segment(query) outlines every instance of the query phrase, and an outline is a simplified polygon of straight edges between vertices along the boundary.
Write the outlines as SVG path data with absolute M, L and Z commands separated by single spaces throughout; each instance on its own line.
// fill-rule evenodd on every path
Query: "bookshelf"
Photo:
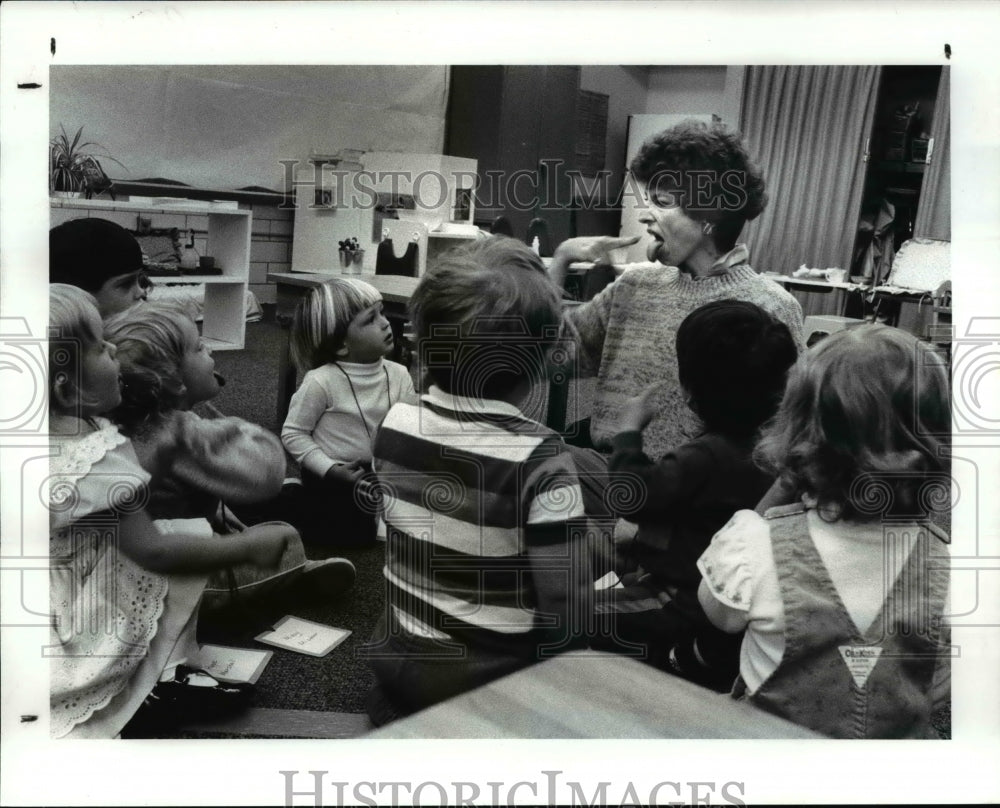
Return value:
M 230 203 L 204 202 L 193 200 L 158 199 L 150 201 L 87 200 L 80 198 L 51 198 L 50 203 L 50 225 L 54 226 L 70 219 L 92 217 L 110 219 L 133 233 L 138 230 L 138 216 L 149 220 L 153 229 L 173 227 L 207 233 L 202 254 L 212 255 L 221 273 L 208 275 L 193 274 L 167 278 L 154 278 L 155 284 L 172 287 L 194 284 L 204 284 L 202 335 L 211 350 L 238 350 L 245 346 L 245 304 L 249 275 L 252 214 L 250 210 L 237 208 Z

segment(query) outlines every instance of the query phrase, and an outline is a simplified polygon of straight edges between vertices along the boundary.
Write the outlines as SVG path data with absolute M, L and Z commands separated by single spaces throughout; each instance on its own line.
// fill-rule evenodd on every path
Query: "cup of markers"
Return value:
M 339 248 L 340 265 L 342 272 L 356 274 L 361 272 L 364 258 L 364 249 L 360 248 L 359 242 L 355 236 L 338 242 Z

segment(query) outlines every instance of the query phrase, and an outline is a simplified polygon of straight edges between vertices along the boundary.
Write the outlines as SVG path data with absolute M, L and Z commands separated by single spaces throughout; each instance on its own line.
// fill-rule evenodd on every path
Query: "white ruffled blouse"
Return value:
M 164 607 L 169 583 L 164 576 L 144 570 L 117 548 L 118 514 L 141 510 L 146 502 L 149 476 L 141 467 L 130 443 L 110 422 L 98 418 L 98 429 L 81 436 L 53 436 L 52 445 L 56 453 L 50 460 L 50 604 L 52 612 L 51 643 L 51 735 L 61 738 L 110 702 L 127 684 L 148 652 Z

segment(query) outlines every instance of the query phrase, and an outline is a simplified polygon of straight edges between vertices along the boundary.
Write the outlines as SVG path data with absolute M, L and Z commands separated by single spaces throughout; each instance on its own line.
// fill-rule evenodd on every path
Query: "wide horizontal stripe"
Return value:
M 536 613 L 531 609 L 496 606 L 490 603 L 470 602 L 439 591 L 417 589 L 393 573 L 392 569 L 387 567 L 385 573 L 388 587 L 389 603 L 427 622 L 420 608 L 421 604 L 425 604 L 460 622 L 506 634 L 521 633 L 531 630 L 535 626 Z M 440 623 L 431 619 L 429 624 L 445 631 L 450 631 L 449 621 L 443 619 Z
M 395 606 L 391 606 L 393 615 L 403 629 L 412 634 L 423 637 L 434 639 L 448 639 L 449 635 L 436 629 L 420 620 L 414 616 L 402 610 Z
M 584 511 L 582 491 L 570 457 L 564 454 L 546 459 L 538 464 L 519 465 L 473 458 L 467 455 L 440 456 L 434 448 L 405 447 L 398 444 L 391 447 L 376 444 L 375 470 L 383 495 L 403 500 L 437 513 L 445 513 L 460 521 L 502 527 L 511 527 L 528 522 L 557 521 L 582 516 Z M 525 495 L 534 497 L 536 502 L 523 504 Z M 417 462 L 421 464 L 419 469 L 412 468 Z
M 523 416 L 519 408 L 515 405 L 508 402 L 480 397 L 468 397 L 446 392 L 439 386 L 432 384 L 420 398 L 421 402 L 430 403 L 452 411 L 472 413 L 481 413 L 500 416 Z
M 493 488 L 483 487 L 476 470 L 445 462 L 445 467 L 418 471 L 406 468 L 387 458 L 380 458 L 375 461 L 379 489 L 385 502 L 392 500 L 408 503 L 422 510 L 424 519 L 437 514 L 446 515 L 460 522 L 506 529 L 515 528 L 525 521 L 527 508 L 521 505 L 521 491 L 516 468 L 510 469 L 509 481 L 495 479 Z M 421 515 L 416 512 L 406 512 L 415 517 Z
M 388 413 L 382 424 L 382 430 L 413 436 L 424 436 L 425 443 L 462 450 L 472 455 L 516 463 L 525 461 L 539 445 L 552 435 L 534 435 L 512 432 L 494 424 L 481 422 L 463 423 L 451 418 L 447 418 L 430 409 L 406 404 L 396 404 Z
M 492 558 L 516 555 L 521 551 L 523 543 L 520 530 L 517 526 L 516 514 L 512 514 L 509 523 L 515 526 L 507 527 L 477 523 L 480 521 L 467 521 L 448 514 L 434 512 L 421 505 L 396 497 L 384 495 L 383 500 L 385 521 L 395 529 L 409 534 L 422 542 L 478 558 Z
M 405 581 L 413 590 L 444 593 L 456 599 L 472 603 L 484 602 L 507 608 L 534 609 L 533 584 L 533 571 L 527 559 L 519 557 L 503 561 L 490 560 L 485 568 L 476 568 L 462 562 L 465 558 L 457 558 L 451 562 L 439 560 L 432 566 L 425 555 L 413 550 L 426 550 L 426 546 L 419 542 L 394 543 L 387 550 L 386 568 L 398 579 Z
M 540 659 L 540 648 L 543 644 L 548 646 L 563 645 L 557 641 L 559 636 L 551 629 L 534 628 L 527 632 L 512 634 L 493 632 L 488 629 L 458 621 L 429 606 L 425 606 L 430 614 L 427 620 L 439 622 L 446 619 L 449 623 L 449 632 L 442 631 L 395 607 L 392 608 L 392 614 L 398 629 L 426 639 L 438 640 L 448 644 L 458 642 L 483 649 L 495 653 L 503 653 L 536 660 Z
M 579 484 L 568 485 L 556 483 L 539 491 L 530 504 L 527 522 L 531 524 L 562 522 L 575 518 L 583 517 L 585 513 L 583 503 L 583 494 Z
M 421 406 L 446 420 L 455 421 L 465 431 L 470 430 L 474 424 L 490 425 L 511 433 L 534 435 L 542 437 L 556 435 L 555 431 L 544 425 L 530 419 L 519 412 L 513 413 L 499 413 L 476 410 L 471 408 L 462 410 L 436 402 L 430 396 L 423 396 L 421 400 Z
M 559 469 L 576 470 L 561 444 L 554 441 L 547 441 L 531 447 L 515 447 L 517 457 L 503 457 L 499 451 L 491 455 L 480 452 L 474 442 L 463 445 L 447 445 L 427 437 L 383 426 L 376 435 L 373 452 L 376 471 L 380 460 L 391 460 L 406 468 L 415 468 L 426 472 L 448 471 L 457 474 L 469 485 L 500 492 L 499 484 L 509 483 L 516 471 L 523 468 L 522 479 L 532 470 L 548 463 L 556 463 Z
M 501 571 L 497 570 L 478 573 L 474 571 L 436 569 L 432 571 L 418 566 L 411 566 L 397 558 L 391 558 L 386 565 L 395 580 L 404 581 L 413 591 L 432 592 L 471 604 L 488 604 L 493 607 L 532 611 L 534 607 L 533 599 L 529 597 L 532 590 L 530 582 L 532 572 L 527 569 Z

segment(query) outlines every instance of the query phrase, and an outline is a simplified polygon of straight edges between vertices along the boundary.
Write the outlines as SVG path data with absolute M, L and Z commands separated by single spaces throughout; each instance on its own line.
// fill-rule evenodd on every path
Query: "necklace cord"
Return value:
M 349 374 L 337 362 L 333 362 L 334 366 L 338 368 L 345 377 L 347 381 L 364 428 L 369 439 L 369 443 L 372 443 L 373 437 L 357 395 L 352 381 Z M 390 383 L 387 370 L 383 364 L 383 372 L 385 377 L 387 402 L 390 408 L 392 407 L 391 396 Z

